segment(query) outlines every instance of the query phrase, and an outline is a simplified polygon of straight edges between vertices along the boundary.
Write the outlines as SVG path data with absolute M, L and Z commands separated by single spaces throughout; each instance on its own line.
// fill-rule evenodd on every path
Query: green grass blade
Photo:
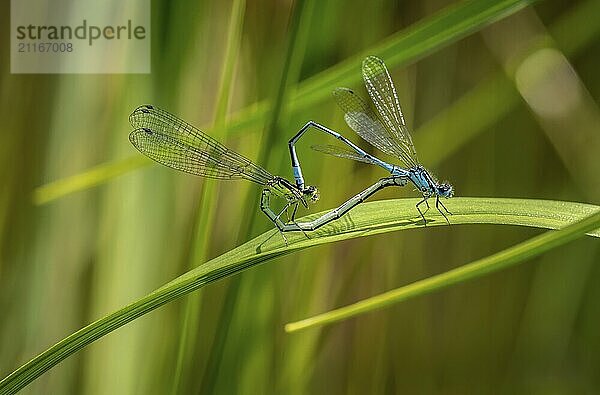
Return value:
M 261 336 L 269 338 L 268 331 L 263 328 L 253 328 L 253 325 L 261 325 L 262 320 L 254 320 L 244 325 L 244 332 L 255 333 L 251 340 L 243 341 L 232 347 L 227 347 L 231 342 L 231 337 L 241 338 L 239 332 L 235 332 L 235 317 L 244 312 L 255 310 L 251 314 L 260 314 L 257 310 L 263 309 L 261 314 L 270 314 L 269 308 L 264 305 L 245 308 L 243 304 L 252 302 L 240 300 L 240 295 L 248 284 L 254 281 L 246 276 L 243 280 L 239 277 L 231 280 L 223 299 L 224 299 L 217 326 L 224 329 L 215 334 L 209 353 L 210 358 L 204 371 L 200 393 L 236 392 L 238 388 L 247 388 L 252 392 L 264 387 L 267 379 L 261 372 L 261 368 L 268 358 L 269 349 L 265 347 L 254 348 L 252 344 L 261 343 Z M 304 38 L 310 29 L 314 0 L 298 0 L 293 3 L 290 12 L 281 66 L 275 91 L 273 95 L 273 106 L 267 118 L 256 158 L 257 163 L 265 165 L 272 162 L 276 156 L 270 148 L 274 146 L 281 146 L 281 121 L 285 114 L 288 94 L 290 85 L 295 84 L 302 64 L 306 41 Z M 222 371 L 227 361 L 235 360 L 239 352 L 256 362 L 239 369 L 240 378 L 233 387 Z M 241 243 L 252 236 L 257 215 L 247 215 L 240 220 L 238 239 Z M 259 194 L 250 192 L 242 199 L 244 207 L 259 207 Z M 255 297 L 260 298 L 260 291 L 255 291 Z M 242 377 L 251 377 L 250 383 Z M 259 284 L 258 288 L 263 289 Z
M 271 230 L 240 246 L 186 273 L 146 296 L 88 325 L 57 343 L 16 370 L 0 382 L 0 394 L 13 394 L 70 355 L 125 324 L 165 304 L 204 286 L 274 258 L 299 250 L 331 242 L 408 229 L 419 228 L 425 230 L 413 207 L 419 199 L 399 199 L 373 202 L 360 205 L 353 211 L 332 224 L 312 233 L 310 239 L 294 234 L 288 236 L 289 245 L 285 246 L 277 231 Z M 600 207 L 582 203 L 521 199 L 455 198 L 448 202 L 448 208 L 455 213 L 451 218 L 452 225 L 482 223 L 526 226 L 551 229 L 562 228 L 594 214 L 594 217 L 562 231 L 545 234 L 525 244 L 529 249 L 519 246 L 517 259 L 529 258 L 531 253 L 569 240 L 584 232 L 593 237 L 600 237 L 600 232 L 598 220 Z M 447 226 L 441 215 L 430 213 L 428 226 Z M 480 275 L 491 271 L 485 268 L 480 270 Z M 468 279 L 463 272 L 459 280 Z M 490 258 L 495 262 L 500 258 L 494 256 Z M 514 262 L 514 257 L 502 266 Z
M 216 129 L 222 131 L 221 135 L 214 136 L 217 140 L 226 141 L 227 131 L 221 127 L 226 123 L 227 112 L 228 112 L 235 67 L 238 57 L 239 49 L 241 44 L 246 4 L 246 0 L 234 0 L 232 7 L 228 29 L 224 59 L 213 121 Z M 200 201 L 200 207 L 196 214 L 196 226 L 195 237 L 188 260 L 188 268 L 191 269 L 200 262 L 204 262 L 207 258 L 211 233 L 203 230 L 211 229 L 216 215 L 216 210 L 212 209 L 218 196 L 218 191 L 214 181 L 203 183 Z M 196 344 L 195 335 L 198 331 L 199 322 L 200 298 L 193 298 L 185 303 L 184 314 L 181 324 L 176 366 L 173 378 L 172 394 L 177 394 L 181 392 L 182 381 L 184 366 L 191 363 L 187 360 L 192 354 L 188 351 L 194 349 Z
M 600 212 L 596 212 L 580 221 L 556 232 L 547 232 L 507 249 L 458 268 L 413 283 L 357 302 L 350 305 L 295 322 L 290 323 L 285 326 L 286 332 L 294 332 L 311 328 L 320 327 L 376 310 L 419 296 L 424 295 L 507 268 L 514 265 L 525 262 L 554 248 L 558 247 L 585 235 L 587 232 L 595 230 L 600 224 Z
M 34 190 L 32 202 L 37 205 L 41 205 L 62 197 L 71 193 L 87 189 L 101 184 L 109 180 L 127 173 L 131 171 L 155 163 L 146 157 L 141 155 L 137 155 L 118 161 L 101 164 L 78 174 L 51 182 Z
M 381 43 L 357 54 L 341 63 L 306 80 L 294 87 L 290 87 L 290 101 L 288 109 L 292 113 L 301 112 L 329 97 L 331 90 L 340 85 L 351 85 L 360 81 L 360 64 L 365 55 L 377 55 L 384 58 L 388 67 L 392 68 L 414 62 L 430 53 L 445 47 L 470 34 L 533 3 L 531 0 L 506 0 L 502 1 L 482 0 L 473 0 L 451 6 L 412 26 L 389 37 Z M 34 203 L 43 204 L 71 193 L 98 185 L 129 171 L 139 168 L 140 163 L 131 158 L 110 164 L 103 164 L 76 175 L 52 182 L 37 188 L 34 193 Z M 239 111 L 225 127 L 230 132 L 245 130 L 250 128 L 257 129 L 263 124 L 270 109 L 270 102 L 263 101 Z M 210 133 L 215 131 L 207 125 L 202 127 Z
M 451 6 L 420 22 L 383 40 L 380 44 L 361 52 L 323 72 L 302 82 L 299 87 L 299 92 L 303 93 L 292 103 L 302 109 L 328 97 L 335 87 L 354 84 L 362 80 L 362 76 L 356 71 L 364 58 L 369 55 L 376 55 L 384 59 L 390 68 L 411 63 L 431 53 L 459 40 L 472 33 L 477 31 L 494 22 L 512 14 L 535 2 L 536 1 L 509 1 L 469 1 Z
M 300 30 L 308 28 L 311 20 L 306 19 L 307 11 L 305 4 L 313 1 L 298 0 L 292 5 L 288 27 L 284 56 L 277 87 L 274 97 L 274 105 L 269 115 L 265 129 L 262 136 L 256 161 L 261 164 L 268 163 L 271 156 L 270 146 L 279 146 L 277 139 L 280 119 L 283 111 L 289 83 L 289 71 L 293 61 L 302 62 L 300 58 L 293 59 L 297 44 L 297 36 Z M 213 393 L 217 392 L 219 376 L 223 361 L 227 356 L 225 346 L 229 337 L 236 306 L 239 302 L 239 295 L 242 284 L 241 278 L 235 278 L 230 284 L 225 294 L 224 301 L 219 320 L 218 327 L 224 328 L 216 334 L 209 353 L 210 358 L 204 371 L 200 393 Z M 247 240 L 251 235 L 257 215 L 249 215 L 243 217 L 240 222 L 238 240 Z M 258 207 L 259 196 L 254 193 L 247 193 L 243 201 L 245 201 L 244 207 Z M 254 377 L 254 381 L 259 381 L 260 377 Z
M 214 127 L 220 127 L 224 125 L 226 120 L 229 104 L 231 92 L 231 88 L 234 78 L 234 69 L 238 58 L 238 54 L 241 43 L 246 5 L 246 0 L 234 0 L 231 13 L 228 29 L 227 40 L 224 58 L 223 69 L 220 80 L 217 98 L 217 104 L 215 109 L 214 122 Z

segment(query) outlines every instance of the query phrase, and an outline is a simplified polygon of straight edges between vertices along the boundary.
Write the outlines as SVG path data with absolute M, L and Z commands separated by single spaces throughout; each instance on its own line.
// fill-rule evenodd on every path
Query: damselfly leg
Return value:
M 446 215 L 442 211 L 439 206 L 441 205 L 448 214 L 452 215 L 452 212 L 451 214 L 440 200 L 438 195 L 437 197 L 436 195 L 436 207 L 437 209 L 442 215 L 445 219 L 449 226 L 450 223 Z
M 416 204 L 416 206 L 415 206 L 422 218 L 425 226 L 427 225 L 427 221 L 424 215 L 424 212 L 421 211 L 419 207 L 422 203 L 426 203 L 427 207 L 429 208 L 428 202 L 427 201 L 428 197 L 424 197 L 423 199 Z

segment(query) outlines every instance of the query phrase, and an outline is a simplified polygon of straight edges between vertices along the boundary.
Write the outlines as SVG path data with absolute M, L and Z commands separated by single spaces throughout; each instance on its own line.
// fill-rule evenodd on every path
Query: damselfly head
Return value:
M 303 191 L 304 196 L 308 201 L 312 203 L 316 203 L 319 199 L 320 195 L 319 191 L 316 186 L 307 186 Z
M 453 186 L 446 182 L 439 184 L 436 189 L 437 189 L 437 194 L 442 197 L 449 198 L 453 197 L 454 191 Z

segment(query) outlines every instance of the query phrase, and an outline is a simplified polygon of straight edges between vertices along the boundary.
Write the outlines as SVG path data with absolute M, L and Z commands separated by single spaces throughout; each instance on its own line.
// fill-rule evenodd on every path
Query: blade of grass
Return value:
M 134 170 L 152 164 L 151 160 L 141 155 L 136 155 L 125 159 L 108 163 L 101 164 L 81 173 L 49 183 L 41 187 L 35 189 L 33 195 L 33 202 L 37 205 L 42 205 L 71 193 L 87 189 L 105 182 Z
M 325 71 L 304 81 L 299 85 L 298 90 L 302 92 L 292 104 L 301 108 L 328 97 L 335 87 L 353 84 L 361 80 L 356 70 L 366 56 L 371 55 L 376 55 L 384 59 L 392 67 L 411 63 L 468 35 L 496 21 L 506 17 L 536 2 L 534 1 L 469 1 L 450 6 L 437 13 L 433 16 L 391 36 L 372 48 L 362 51 Z
M 600 212 L 597 212 L 563 229 L 553 232 L 547 232 L 507 249 L 458 268 L 413 283 L 357 302 L 350 305 L 285 325 L 285 332 L 294 332 L 311 328 L 319 327 L 341 321 L 419 296 L 424 295 L 516 265 L 528 261 L 528 260 L 583 236 L 588 232 L 595 230 L 600 224 Z
M 237 59 L 241 42 L 246 4 L 246 0 L 234 0 L 232 7 L 226 45 L 223 65 L 214 117 L 214 129 L 222 131 L 222 135 L 213 136 L 219 140 L 226 140 L 227 129 L 222 128 L 226 121 L 232 82 L 234 78 L 234 69 Z M 208 253 L 208 246 L 211 233 L 205 230 L 210 229 L 217 211 L 212 208 L 217 195 L 215 181 L 211 180 L 203 183 L 200 201 L 200 206 L 196 213 L 196 226 L 195 233 L 196 237 L 192 247 L 192 252 L 189 257 L 188 268 L 192 269 L 196 263 L 206 261 Z M 190 350 L 194 350 L 196 344 L 194 335 L 198 332 L 201 298 L 193 298 L 185 303 L 184 316 L 181 325 L 181 329 L 175 373 L 173 380 L 172 393 L 176 394 L 180 393 L 181 379 L 186 356 L 191 355 Z
M 412 26 L 391 36 L 380 44 L 363 51 L 291 88 L 289 111 L 296 113 L 303 111 L 329 97 L 330 92 L 338 85 L 353 84 L 359 81 L 361 77 L 358 71 L 364 55 L 377 55 L 386 59 L 386 63 L 390 67 L 409 64 L 470 34 L 535 2 L 534 1 L 516 0 L 495 1 L 487 0 L 473 0 L 451 6 Z M 43 204 L 68 194 L 100 184 L 141 166 L 131 158 L 100 165 L 76 175 L 52 182 L 37 188 L 34 193 L 34 203 Z M 258 129 L 265 119 L 270 110 L 270 102 L 262 101 L 239 111 L 225 127 L 230 133 L 251 128 Z M 216 132 L 205 125 L 204 129 L 212 133 Z
M 270 147 L 279 146 L 278 139 L 279 120 L 284 109 L 285 100 L 288 90 L 290 79 L 289 73 L 291 68 L 299 69 L 300 65 L 295 65 L 291 62 L 301 63 L 302 57 L 294 56 L 298 51 L 298 35 L 303 36 L 302 31 L 306 29 L 311 25 L 310 21 L 312 0 L 297 0 L 292 6 L 290 16 L 285 54 L 272 110 L 269 116 L 265 131 L 262 137 L 257 159 L 257 163 L 264 165 L 269 162 L 271 155 Z M 201 392 L 206 393 L 215 393 L 222 361 L 227 359 L 225 345 L 230 333 L 235 307 L 240 304 L 239 295 L 242 284 L 241 279 L 237 278 L 232 280 L 227 289 L 218 327 L 225 328 L 217 333 L 213 342 L 208 363 L 203 376 Z M 254 228 L 254 223 L 257 216 L 251 214 L 243 217 L 238 236 L 238 240 L 247 240 Z M 244 207 L 258 207 L 258 194 L 247 194 Z M 246 346 L 247 342 L 236 347 L 236 353 Z M 260 381 L 260 377 L 254 377 L 255 384 Z M 248 325 L 245 330 L 249 330 Z M 231 387 L 227 390 L 232 391 Z
M 167 303 L 206 285 L 277 257 L 307 248 L 332 242 L 401 230 L 423 228 L 414 207 L 418 199 L 397 199 L 362 204 L 339 220 L 311 234 L 311 239 L 307 239 L 302 235 L 293 234 L 288 237 L 289 245 L 285 246 L 276 230 L 271 230 L 240 246 L 186 273 L 144 297 L 94 322 L 65 338 L 20 367 L 0 382 L 0 394 L 13 394 L 70 355 L 125 324 Z M 581 203 L 520 199 L 468 198 L 454 198 L 448 207 L 455 213 L 451 218 L 453 225 L 474 223 L 516 225 L 553 229 L 561 228 L 594 214 L 597 221 L 600 207 Z M 552 246 L 566 239 L 576 237 L 572 227 L 564 232 L 549 233 L 541 236 L 543 241 L 550 241 Z M 585 232 L 592 237 L 600 237 L 600 230 L 587 219 L 584 224 L 577 224 L 576 233 Z M 447 226 L 440 214 L 428 216 L 428 226 Z M 489 273 L 488 268 L 481 273 Z

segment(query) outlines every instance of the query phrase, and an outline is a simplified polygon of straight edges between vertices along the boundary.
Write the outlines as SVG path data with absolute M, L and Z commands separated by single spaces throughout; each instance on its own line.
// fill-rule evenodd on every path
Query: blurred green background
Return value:
M 452 2 L 435 0 L 412 2 L 347 0 L 343 2 L 206 0 L 196 2 L 152 1 L 152 73 L 148 75 L 10 75 L 8 3 L 0 16 L 3 35 L 0 91 L 0 374 L 2 378 L 32 357 L 80 327 L 144 295 L 182 273 L 272 227 L 258 209 L 259 187 L 245 182 L 211 182 L 147 163 L 129 143 L 127 115 L 139 104 L 152 103 L 181 116 L 277 174 L 291 178 L 286 142 L 308 119 L 328 125 L 366 147 L 344 123 L 342 113 L 326 94 L 298 112 L 291 103 L 297 84 L 374 47 L 396 33 L 445 11 Z M 600 270 L 597 240 L 583 239 L 520 266 L 323 329 L 285 335 L 283 324 L 454 268 L 517 243 L 542 231 L 508 226 L 474 225 L 428 228 L 342 242 L 302 251 L 226 279 L 144 316 L 72 356 L 28 386 L 22 393 L 68 394 L 265 393 L 468 393 L 600 393 Z M 390 67 L 422 162 L 441 178 L 451 180 L 459 196 L 524 197 L 600 203 L 600 114 L 598 109 L 600 50 L 600 1 L 548 1 L 535 4 L 412 63 Z M 316 132 L 299 147 L 307 179 L 321 188 L 322 200 L 311 209 L 319 211 L 335 206 L 385 174 L 376 168 L 323 156 L 309 149 L 311 143 L 323 142 Z M 73 186 L 74 194 L 37 187 L 75 175 L 93 188 Z M 408 188 L 383 191 L 377 199 L 417 195 Z M 360 90 L 360 59 L 354 63 L 356 89 Z M 268 110 L 254 104 L 265 100 L 276 104 Z

